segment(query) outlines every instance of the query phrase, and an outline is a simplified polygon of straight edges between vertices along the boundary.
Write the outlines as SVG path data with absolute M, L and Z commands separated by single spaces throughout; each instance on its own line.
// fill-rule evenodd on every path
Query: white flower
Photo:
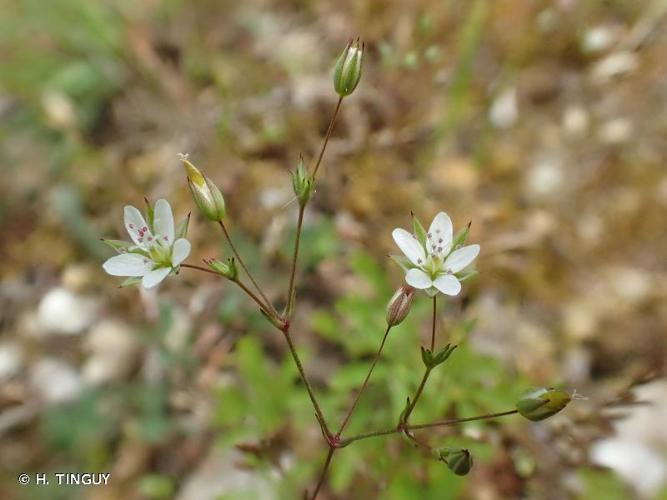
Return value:
M 435 217 L 427 232 L 421 239 L 405 230 L 400 228 L 396 229 L 391 233 L 395 242 L 408 259 L 406 263 L 406 282 L 414 288 L 426 290 L 430 295 L 434 295 L 439 291 L 447 295 L 455 296 L 461 291 L 461 284 L 456 275 L 471 263 L 478 255 L 481 247 L 477 244 L 455 248 L 460 242 L 454 242 L 452 221 L 446 213 L 440 212 Z M 416 227 L 422 227 L 416 221 Z
M 176 271 L 181 263 L 186 259 L 190 252 L 191 246 L 188 240 L 182 237 L 175 239 L 175 232 L 174 221 L 171 206 L 166 200 L 160 199 L 155 204 L 153 212 L 149 207 L 148 224 L 137 208 L 130 206 L 124 206 L 124 223 L 133 243 L 110 240 L 105 241 L 121 253 L 110 258 L 102 266 L 109 275 L 141 278 L 142 285 L 146 288 L 152 288 L 156 286 L 171 273 Z M 187 220 L 183 227 L 187 228 Z

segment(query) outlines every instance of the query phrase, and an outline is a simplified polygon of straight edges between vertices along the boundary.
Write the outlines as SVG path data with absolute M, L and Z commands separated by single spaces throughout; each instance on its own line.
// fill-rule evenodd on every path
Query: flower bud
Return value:
M 572 398 L 570 394 L 566 391 L 552 388 L 537 388 L 524 394 L 516 404 L 517 411 L 524 417 L 532 421 L 540 421 L 556 414 L 568 405 Z
M 292 181 L 294 192 L 301 206 L 304 206 L 308 201 L 312 192 L 313 182 L 313 178 L 308 172 L 301 157 L 295 171 L 292 172 Z
M 386 313 L 386 319 L 388 326 L 392 327 L 401 323 L 407 316 L 410 311 L 415 289 L 407 285 L 405 285 L 398 289 L 388 303 Z
M 228 279 L 235 282 L 238 277 L 238 271 L 233 257 L 230 257 L 227 262 L 223 262 L 217 259 L 210 259 L 204 261 L 212 270 Z
M 335 66 L 333 79 L 336 92 L 342 97 L 350 95 L 355 89 L 360 81 L 362 66 L 363 54 L 365 46 L 358 39 L 349 43 L 338 59 Z
M 188 184 L 192 194 L 195 203 L 202 213 L 209 219 L 217 222 L 222 220 L 226 213 L 224 198 L 222 194 L 218 188 L 209 178 L 205 176 L 183 155 L 181 159 L 184 165 L 188 179 Z
M 452 472 L 460 476 L 467 475 L 473 466 L 473 458 L 469 451 L 470 450 L 459 448 L 443 448 L 436 451 L 440 460 L 444 461 Z

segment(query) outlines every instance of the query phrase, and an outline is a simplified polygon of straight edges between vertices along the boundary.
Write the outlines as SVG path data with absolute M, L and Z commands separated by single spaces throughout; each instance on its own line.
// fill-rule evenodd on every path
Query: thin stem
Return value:
M 306 204 L 301 204 L 299 210 L 297 226 L 294 249 L 291 267 L 290 277 L 287 300 L 286 313 L 289 316 L 293 306 L 294 293 L 296 270 L 299 251 L 302 228 L 305 209 Z
M 380 357 L 391 327 L 392 326 L 387 326 L 387 328 L 382 339 L 380 346 L 370 367 L 369 371 L 358 392 L 352 405 L 348 411 L 339 430 L 336 435 L 336 438 L 340 436 L 348 423 L 362 394 L 366 388 L 372 373 Z
M 335 449 L 336 448 L 330 447 L 326 458 L 322 468 L 320 474 L 317 484 L 310 499 L 315 500 L 321 488 L 324 483 L 325 477 L 332 460 Z
M 518 413 L 518 410 L 514 409 L 508 411 L 464 418 L 446 420 L 423 424 L 411 425 L 407 426 L 409 430 L 416 430 L 443 426 L 447 426 L 462 423 L 473 421 L 489 419 L 494 418 L 511 415 Z
M 220 276 L 220 274 L 210 269 L 207 269 L 201 266 L 194 265 L 190 264 L 183 263 L 179 265 L 181 266 L 179 267 L 186 268 L 197 270 L 208 273 L 213 274 Z
M 403 417 L 402 422 L 400 422 L 399 426 L 406 427 L 405 425 L 408 421 L 409 417 L 414 409 L 422 393 L 431 371 L 431 368 L 426 368 L 426 369 L 419 386 L 416 392 L 414 397 L 411 401 L 409 406 L 406 411 Z
M 429 428 L 449 426 L 472 421 L 484 420 L 494 418 L 511 415 L 519 412 L 515 409 L 508 411 L 483 415 L 472 417 L 453 419 L 423 424 L 407 425 L 403 428 L 394 428 L 383 430 L 370 432 L 361 434 L 345 439 L 340 442 L 340 447 L 344 447 L 356 441 L 374 437 L 389 435 L 405 431 L 406 430 L 410 431 Z
M 243 290 L 260 308 L 268 313 L 268 308 L 266 304 L 244 284 L 238 280 L 229 280 L 233 282 Z M 180 264 L 180 268 L 181 267 L 192 269 L 220 276 L 220 274 L 214 271 L 200 266 L 188 264 Z
M 232 240 L 224 223 L 220 219 L 219 224 L 231 249 L 239 263 L 254 286 L 257 291 L 264 301 L 266 305 L 264 308 L 269 310 L 266 312 L 271 312 L 278 319 L 280 316 L 275 309 L 272 304 L 263 292 L 261 288 L 247 267 L 241 256 L 234 245 Z
M 317 400 L 311 385 L 307 377 L 299 356 L 295 348 L 290 335 L 288 327 L 282 330 L 292 356 L 300 375 L 301 379 L 305 386 L 315 411 L 319 421 L 323 427 L 326 435 L 328 438 L 330 435 L 327 424 L 320 406 Z
M 313 173 L 313 181 L 314 181 L 321 163 L 323 156 L 333 129 L 334 125 L 336 119 L 344 97 L 340 96 L 338 101 L 334 112 L 331 119 L 327 130 L 325 136 Z
M 433 300 L 432 323 L 431 346 L 430 348 L 432 353 L 434 351 L 435 345 L 436 323 L 436 319 L 437 295 L 435 295 L 432 300 Z

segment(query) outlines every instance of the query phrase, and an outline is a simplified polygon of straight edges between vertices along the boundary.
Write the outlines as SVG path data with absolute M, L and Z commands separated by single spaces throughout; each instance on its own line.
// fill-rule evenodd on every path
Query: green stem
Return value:
M 414 397 L 411 401 L 409 406 L 403 416 L 402 420 L 399 424 L 399 428 L 401 427 L 405 428 L 408 421 L 409 417 L 414 409 L 422 393 L 429 376 L 431 372 L 431 368 L 426 368 L 424 374 L 417 390 Z
M 319 154 L 313 173 L 313 183 L 318 171 L 326 148 L 330 137 L 340 108 L 343 100 L 343 95 L 338 100 L 336 107 L 331 119 L 327 130 L 325 136 L 324 141 Z
M 322 468 L 320 474 L 317 484 L 310 499 L 315 500 L 321 488 L 324 483 L 325 478 L 333 457 L 334 452 L 336 448 L 330 447 L 326 458 Z
M 269 313 L 267 305 L 253 292 L 244 284 L 238 280 L 230 280 L 242 289 L 261 309 Z M 180 264 L 180 267 L 192 269 L 220 276 L 220 274 L 214 271 L 200 266 L 188 264 Z
M 425 424 L 407 425 L 402 428 L 394 428 L 383 430 L 364 433 L 341 440 L 339 446 L 344 447 L 356 441 L 370 438 L 395 434 L 401 432 L 437 427 L 449 426 L 472 421 L 484 420 L 494 418 L 515 414 L 519 411 L 515 409 L 508 411 L 477 416 L 439 421 Z
M 219 224 L 230 247 L 236 258 L 257 291 L 264 301 L 266 305 L 264 309 L 271 313 L 276 318 L 280 318 L 280 316 L 264 293 L 247 267 L 240 254 L 237 250 L 233 242 L 223 221 L 220 219 Z
M 289 326 L 288 326 L 281 330 L 283 333 L 291 354 L 299 372 L 301 379 L 305 386 L 319 421 L 323 427 L 327 437 L 331 436 L 330 435 L 327 424 L 320 406 L 315 395 L 311 385 L 307 377 L 299 356 L 292 341 L 289 331 Z
M 433 299 L 432 321 L 431 345 L 431 348 L 430 346 L 431 352 L 434 352 L 435 345 L 436 323 L 436 308 L 437 300 L 436 302 L 437 295 L 434 295 L 432 301 Z
M 391 326 L 387 326 L 379 348 L 367 374 L 365 379 L 345 417 L 338 432 L 336 433 L 336 437 L 340 436 L 348 423 L 353 413 L 362 394 L 366 388 L 373 371 L 377 363 L 381 356 L 382 351 L 389 333 Z
M 293 307 L 295 281 L 297 262 L 298 258 L 303 221 L 306 204 L 301 204 L 299 210 L 296 233 L 290 276 L 287 299 L 286 314 L 289 317 Z

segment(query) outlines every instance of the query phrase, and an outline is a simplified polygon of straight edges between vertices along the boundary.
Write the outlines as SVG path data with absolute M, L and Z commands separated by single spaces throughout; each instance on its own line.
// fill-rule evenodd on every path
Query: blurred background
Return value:
M 589 397 L 539 425 L 516 417 L 423 433 L 432 445 L 467 446 L 476 457 L 473 472 L 461 479 L 398 437 L 363 441 L 338 452 L 321 499 L 586 499 L 667 498 L 667 384 L 662 378 L 667 352 L 667 171 L 667 0 L 488 0 L 342 1 L 0 0 L 0 307 L 0 497 L 4 499 L 294 499 L 313 482 L 324 456 L 319 429 L 282 340 L 243 296 L 225 282 L 186 269 L 154 293 L 117 288 L 119 281 L 102 273 L 101 263 L 112 254 L 98 238 L 124 238 L 122 206 L 167 197 L 179 220 L 194 208 L 177 154 L 183 152 L 222 187 L 229 209 L 229 226 L 257 276 L 277 303 L 284 299 L 296 217 L 289 176 L 301 153 L 312 163 L 336 102 L 330 76 L 333 62 L 349 38 L 360 35 L 367 44 L 363 81 L 344 102 L 306 219 L 293 335 L 330 421 L 339 423 L 382 337 L 385 304 L 404 277 L 385 255 L 396 252 L 390 233 L 394 227 L 409 227 L 411 209 L 427 224 L 438 210 L 448 211 L 458 229 L 473 220 L 469 241 L 481 244 L 478 276 L 467 282 L 460 297 L 441 301 L 439 344 L 456 341 L 462 346 L 432 379 L 414 415 L 414 422 L 508 410 L 527 387 L 553 383 Z M 430 302 L 422 295 L 408 320 L 391 333 L 383 358 L 349 428 L 350 433 L 392 425 L 421 377 L 419 345 L 429 334 Z M 107 488 L 19 486 L 19 472 L 111 472 Z M 194 249 L 189 261 L 229 254 L 216 227 L 194 213 L 189 232 Z

